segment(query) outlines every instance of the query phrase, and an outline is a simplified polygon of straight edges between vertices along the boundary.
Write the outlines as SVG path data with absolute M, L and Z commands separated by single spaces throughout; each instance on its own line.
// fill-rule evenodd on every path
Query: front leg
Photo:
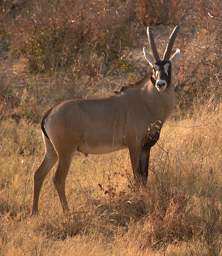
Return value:
M 151 124 L 147 130 L 147 132 L 145 135 L 143 141 L 142 139 L 142 144 L 139 159 L 138 172 L 141 178 L 142 184 L 145 185 L 147 184 L 148 174 L 149 163 L 150 153 L 151 147 L 152 147 L 156 144 L 159 139 L 160 133 L 162 126 L 162 122 L 159 120 L 157 120 L 157 121 Z
M 135 180 L 137 184 L 145 186 L 147 184 L 148 174 L 149 163 L 150 153 L 151 147 L 155 145 L 159 138 L 162 125 L 162 121 L 156 121 L 155 123 L 151 124 L 149 128 L 148 127 L 147 132 L 139 145 L 135 146 L 136 145 L 131 145 L 131 147 L 129 147 L 130 157 L 132 165 Z
M 150 154 L 151 147 L 147 148 L 148 147 L 143 147 L 140 154 L 139 159 L 138 169 L 139 179 L 140 184 L 143 184 L 141 185 L 146 186 L 148 177 L 149 162 Z
M 136 148 L 135 147 L 134 145 L 133 145 L 129 147 L 130 158 L 134 176 L 134 179 L 136 183 L 136 185 L 140 186 L 141 185 L 145 186 L 147 182 L 148 174 L 149 159 L 150 153 L 150 149 L 152 148 L 142 147 L 141 145 Z
M 143 143 L 142 143 L 144 147 L 150 148 L 156 144 L 159 139 L 160 133 L 162 126 L 162 121 L 158 120 L 156 121 L 149 126 L 143 140 Z

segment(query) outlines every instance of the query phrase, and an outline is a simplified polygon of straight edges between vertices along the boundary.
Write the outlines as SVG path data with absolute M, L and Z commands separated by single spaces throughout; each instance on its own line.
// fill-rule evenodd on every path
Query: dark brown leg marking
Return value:
M 143 185 L 145 185 L 147 184 L 148 174 L 149 163 L 150 153 L 151 147 L 152 147 L 156 144 L 158 140 L 160 135 L 160 131 L 162 126 L 162 122 L 161 121 L 157 121 L 154 123 L 150 125 L 152 126 L 149 127 L 147 135 L 146 134 L 144 141 L 143 139 L 142 147 L 139 159 L 138 172 L 140 179 L 141 180 Z

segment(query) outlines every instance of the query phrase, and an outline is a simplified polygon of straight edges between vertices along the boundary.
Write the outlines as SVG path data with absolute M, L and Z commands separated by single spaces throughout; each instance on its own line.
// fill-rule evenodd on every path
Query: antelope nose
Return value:
M 165 87 L 167 84 L 165 80 L 158 80 L 157 82 L 157 86 L 161 88 L 161 87 Z

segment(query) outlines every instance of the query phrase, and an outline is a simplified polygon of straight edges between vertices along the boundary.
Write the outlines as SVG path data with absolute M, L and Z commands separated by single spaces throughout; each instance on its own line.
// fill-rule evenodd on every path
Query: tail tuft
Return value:
M 49 138 L 47 134 L 44 126 L 45 122 L 45 115 L 42 119 L 41 124 L 41 129 L 44 134 L 47 138 Z
M 43 117 L 41 121 L 41 127 L 42 131 L 47 138 L 49 138 L 47 133 L 45 129 L 45 125 L 44 127 L 46 119 L 50 113 L 52 109 L 51 107 L 43 116 Z

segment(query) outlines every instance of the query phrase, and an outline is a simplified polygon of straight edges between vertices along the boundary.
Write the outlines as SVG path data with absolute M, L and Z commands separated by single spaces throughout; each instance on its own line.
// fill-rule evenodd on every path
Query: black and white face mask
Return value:
M 152 69 L 152 73 L 151 80 L 153 84 L 159 92 L 163 92 L 164 91 L 170 86 L 171 82 L 171 65 L 172 61 L 176 59 L 180 54 L 180 50 L 178 48 L 172 55 L 172 51 L 173 47 L 179 28 L 179 26 L 176 26 L 173 30 L 169 38 L 169 40 L 167 44 L 162 58 L 160 58 L 154 39 L 154 37 L 150 27 L 147 27 L 147 35 L 149 44 L 151 48 L 153 57 L 148 54 L 144 46 L 143 50 L 144 56 L 149 65 Z
M 153 83 L 153 84 L 159 92 L 163 92 L 164 91 L 170 86 L 171 80 L 171 62 L 169 61 L 159 61 L 153 65 L 153 71 L 151 79 Z

